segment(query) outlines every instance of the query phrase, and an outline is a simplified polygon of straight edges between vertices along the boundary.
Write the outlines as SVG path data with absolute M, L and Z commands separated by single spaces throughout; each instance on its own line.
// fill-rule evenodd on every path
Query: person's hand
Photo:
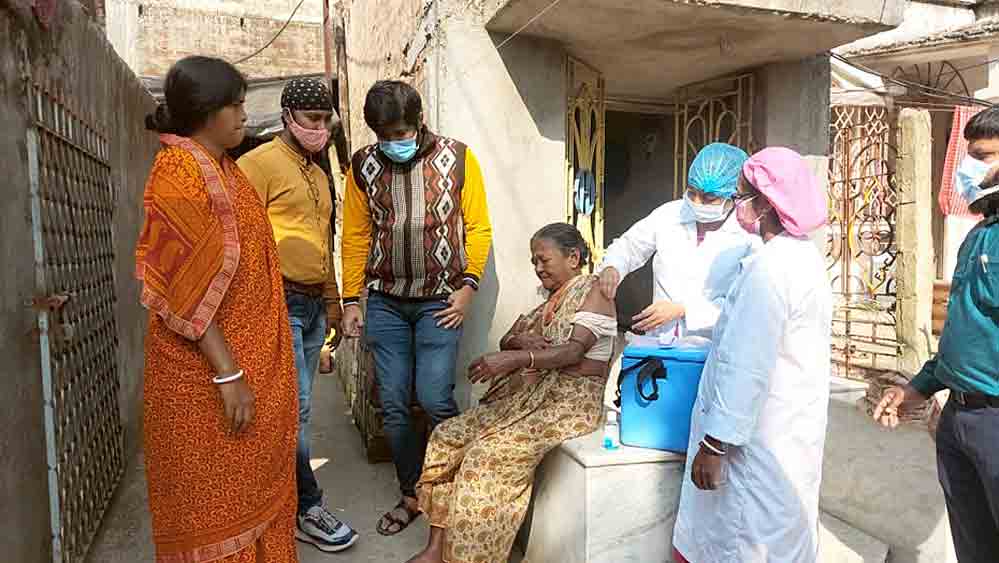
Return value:
M 363 317 L 360 305 L 355 303 L 347 305 L 344 308 L 341 324 L 343 328 L 345 336 L 352 338 L 359 338 L 364 325 Z
M 615 299 L 617 290 L 621 280 L 621 276 L 618 270 L 613 267 L 608 267 L 601 271 L 598 281 L 600 289 L 603 294 L 607 299 L 611 300 Z
M 466 285 L 451 294 L 448 298 L 449 307 L 434 314 L 434 318 L 437 319 L 437 326 L 447 329 L 455 329 L 461 326 L 464 319 L 465 311 L 472 300 L 475 290 Z
M 237 435 L 244 433 L 251 425 L 255 416 L 255 396 L 244 376 L 231 382 L 217 385 L 223 402 L 225 418 L 232 432 Z
M 479 383 L 491 380 L 509 373 L 521 367 L 519 360 L 520 354 L 515 352 L 503 351 L 485 355 L 474 361 L 469 367 L 468 376 L 471 383 Z
M 723 482 L 723 464 L 728 462 L 724 457 L 709 451 L 704 446 L 700 446 L 692 465 L 691 474 L 691 480 L 698 489 L 705 490 L 716 490 Z
M 631 319 L 633 320 L 633 330 L 647 332 L 660 327 L 672 321 L 682 318 L 685 314 L 685 309 L 683 305 L 664 300 L 653 303 Z
M 894 429 L 900 424 L 900 415 L 907 407 L 924 402 L 928 399 L 910 385 L 892 387 L 884 392 L 880 401 L 873 411 L 873 419 L 885 427 Z
M 329 345 L 331 351 L 335 351 L 342 342 L 344 331 L 343 323 L 341 317 L 327 317 L 327 325 L 329 333 L 327 336 L 332 335 L 332 340 L 330 340 Z
M 547 349 L 551 347 L 551 342 L 543 336 L 533 333 L 522 333 L 510 338 L 508 343 L 513 349 L 537 351 Z

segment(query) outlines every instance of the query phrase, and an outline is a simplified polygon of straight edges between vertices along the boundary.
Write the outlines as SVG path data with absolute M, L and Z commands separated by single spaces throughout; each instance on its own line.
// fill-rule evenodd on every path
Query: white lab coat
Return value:
M 692 418 L 687 462 L 673 544 L 693 563 L 815 563 L 818 555 L 818 503 L 829 394 L 832 300 L 823 259 L 813 242 L 780 234 L 744 261 L 715 328 L 712 349 L 702 376 Z M 731 445 L 724 462 L 728 480 L 716 491 L 698 490 L 690 478 L 691 465 L 705 433 Z
M 695 217 L 681 199 L 664 204 L 629 229 L 609 246 L 599 270 L 612 266 L 624 277 L 645 265 L 653 257 L 654 301 L 667 300 L 684 305 L 686 312 L 685 317 L 657 329 L 651 335 L 665 334 L 683 337 L 689 334 L 710 337 L 726 295 L 739 269 L 739 262 L 751 253 L 753 248 L 761 243 L 759 237 L 747 234 L 738 223 L 733 213 L 722 227 L 706 234 L 704 241 L 698 246 Z

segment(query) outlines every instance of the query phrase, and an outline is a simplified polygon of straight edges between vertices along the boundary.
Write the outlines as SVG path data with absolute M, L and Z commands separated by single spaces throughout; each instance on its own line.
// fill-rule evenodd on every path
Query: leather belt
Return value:
M 951 396 L 958 404 L 969 409 L 992 408 L 999 408 L 999 396 L 991 396 L 978 393 L 966 393 L 958 391 L 952 391 Z
M 324 288 L 324 284 L 315 284 L 313 285 L 303 284 L 289 280 L 285 278 L 284 280 L 284 290 L 314 298 L 323 297 Z

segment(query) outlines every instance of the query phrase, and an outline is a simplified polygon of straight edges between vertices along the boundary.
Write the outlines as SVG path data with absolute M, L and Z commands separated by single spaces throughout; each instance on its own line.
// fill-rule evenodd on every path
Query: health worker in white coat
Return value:
M 688 185 L 682 200 L 668 202 L 634 225 L 610 245 L 600 267 L 600 286 L 607 298 L 614 299 L 622 278 L 637 270 L 653 259 L 654 290 L 653 303 L 632 318 L 632 330 L 671 340 L 690 334 L 709 337 L 720 312 L 720 307 L 737 272 L 739 263 L 760 240 L 740 228 L 731 211 L 742 167 L 748 156 L 742 149 L 723 143 L 713 143 L 703 148 L 691 164 L 688 175 Z
M 829 393 L 832 298 L 823 257 L 808 235 L 827 222 L 827 199 L 801 156 L 787 148 L 767 148 L 753 156 L 745 163 L 736 212 L 737 219 L 746 232 L 760 233 L 764 245 L 744 260 L 717 322 L 692 415 L 686 470 L 674 536 L 675 561 L 695 563 L 815 563 L 818 556 L 818 505 Z

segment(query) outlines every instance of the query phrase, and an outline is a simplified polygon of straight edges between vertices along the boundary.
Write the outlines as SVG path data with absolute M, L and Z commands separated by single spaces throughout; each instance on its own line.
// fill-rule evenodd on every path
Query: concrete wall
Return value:
M 795 13 L 811 18 L 829 18 L 841 21 L 868 24 L 898 25 L 902 18 L 906 0 L 885 0 L 881 2 L 865 0 L 701 0 L 708 5 L 718 5 Z
M 907 2 L 902 22 L 897 28 L 855 41 L 842 47 L 848 50 L 874 48 L 880 46 L 898 42 L 903 42 L 925 36 L 943 30 L 973 23 L 976 18 L 975 13 L 970 6 L 945 5 L 915 1 Z
M 346 45 L 349 81 L 351 149 L 356 150 L 375 141 L 374 135 L 363 121 L 363 108 L 366 92 L 379 79 L 407 79 L 418 89 L 423 97 L 426 116 L 429 125 L 436 129 L 433 92 L 428 89 L 426 68 L 436 68 L 431 60 L 433 56 L 433 45 L 426 49 L 417 48 L 422 54 L 410 53 L 411 46 L 420 39 L 420 25 L 426 17 L 432 17 L 429 4 L 433 0 L 381 0 L 374 2 L 361 0 L 347 3 L 346 18 Z
M 118 305 L 116 309 L 118 332 L 118 365 L 122 424 L 125 431 L 126 459 L 132 461 L 141 447 L 143 374 L 144 364 L 144 339 L 146 328 L 147 312 L 139 303 L 140 286 L 134 278 L 135 259 L 134 252 L 144 215 L 142 205 L 145 182 L 159 144 L 155 135 L 145 130 L 144 116 L 155 109 L 154 102 L 138 80 L 124 64 L 119 61 L 115 70 L 114 86 L 108 88 L 106 105 L 111 131 L 115 131 L 117 136 L 111 146 L 112 173 L 118 187 L 116 215 L 114 219 L 115 245 L 115 274 Z M 112 50 L 108 59 L 115 58 Z
M 153 108 L 151 99 L 128 68 L 118 59 L 97 28 L 83 17 L 78 6 L 62 0 L 57 4 L 57 18 L 48 32 L 38 28 L 26 8 L 12 6 L 0 0 L 0 153 L 7 190 L 0 204 L 0 262 L 5 266 L 0 281 L 0 357 L 5 358 L 0 371 L 0 427 L 7 429 L 0 438 L 0 510 L 6 525 L 0 533 L 0 549 L 6 562 L 33 563 L 51 560 L 39 348 L 31 332 L 36 326 L 36 314 L 24 304 L 35 292 L 28 190 L 26 140 L 27 116 L 18 64 L 21 60 L 15 40 L 24 33 L 31 63 L 36 68 L 43 68 L 55 78 L 64 95 L 83 98 L 82 109 L 107 125 L 113 181 L 117 189 L 117 209 L 114 219 L 115 278 L 118 303 L 116 307 L 121 418 L 125 431 L 126 459 L 134 459 L 141 437 L 142 345 L 146 315 L 138 302 L 138 287 L 134 280 L 134 245 L 140 228 L 142 188 L 157 144 L 155 137 L 144 131 L 143 116 Z
M 4 358 L 0 372 L 0 428 L 6 429 L 0 435 L 0 513 L 5 524 L 0 530 L 0 552 L 5 560 L 27 563 L 41 563 L 49 558 L 48 510 L 44 435 L 42 427 L 40 361 L 38 346 L 29 332 L 35 327 L 34 312 L 23 303 L 32 297 L 34 282 L 30 220 L 28 205 L 24 107 L 15 40 L 19 27 L 12 16 L 0 10 L 0 153 L 3 157 L 0 165 L 5 183 L 4 197 L 0 201 L 0 263 L 4 266 L 0 279 L 0 357 Z
M 452 18 L 443 26 L 446 39 L 443 55 L 440 97 L 441 130 L 466 142 L 477 154 L 483 169 L 494 232 L 493 249 L 476 303 L 466 323 L 459 359 L 460 372 L 475 357 L 498 348 L 498 342 L 518 316 L 541 302 L 541 291 L 530 262 L 529 237 L 548 222 L 564 221 L 565 193 L 565 122 L 566 100 L 563 51 L 556 44 L 520 37 L 497 53 L 496 44 L 504 38 L 489 34 L 478 22 Z M 464 406 L 472 404 L 478 397 L 461 376 L 457 395 Z
M 820 55 L 799 61 L 767 65 L 758 71 L 757 101 L 755 135 L 761 146 L 783 146 L 796 150 L 805 157 L 823 189 L 828 186 L 830 95 L 830 64 L 827 56 Z M 812 239 L 824 254 L 826 249 L 826 227 L 813 233 Z
M 107 34 L 119 54 L 139 76 L 162 77 L 176 60 L 194 54 L 217 56 L 233 62 L 254 52 L 271 40 L 285 23 L 299 0 L 248 0 L 205 3 L 192 0 L 109 0 L 107 4 Z M 321 2 L 304 2 L 288 27 L 266 50 L 239 67 L 251 78 L 319 73 L 324 69 Z

